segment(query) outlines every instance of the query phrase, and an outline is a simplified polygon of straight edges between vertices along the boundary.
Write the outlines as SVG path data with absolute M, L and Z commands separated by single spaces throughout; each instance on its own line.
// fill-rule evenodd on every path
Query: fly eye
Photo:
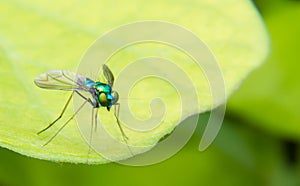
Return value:
M 114 91 L 112 92 L 113 94 L 113 103 L 111 104 L 116 104 L 117 103 L 119 99 L 119 95 L 118 92 Z
M 107 97 L 105 93 L 101 93 L 99 96 L 99 101 L 102 106 L 104 106 L 108 105 L 108 102 Z

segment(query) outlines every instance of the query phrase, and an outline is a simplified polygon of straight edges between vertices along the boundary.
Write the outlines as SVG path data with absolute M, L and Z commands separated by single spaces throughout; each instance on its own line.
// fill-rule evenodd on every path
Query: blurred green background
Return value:
M 272 51 L 265 64 L 250 75 L 228 102 L 226 117 L 221 130 L 216 140 L 204 153 L 197 150 L 204 126 L 199 126 L 189 143 L 176 155 L 162 163 L 146 167 L 128 167 L 112 163 L 104 165 L 85 165 L 63 164 L 44 161 L 26 157 L 5 149 L 0 149 L 0 186 L 29 185 L 153 185 L 260 185 L 272 186 L 300 185 L 299 141 L 300 143 L 300 100 L 299 67 L 300 54 L 299 50 L 300 36 L 300 1 L 256 0 L 255 4 L 262 15 L 270 35 Z M 209 114 L 203 114 L 201 118 L 205 120 Z

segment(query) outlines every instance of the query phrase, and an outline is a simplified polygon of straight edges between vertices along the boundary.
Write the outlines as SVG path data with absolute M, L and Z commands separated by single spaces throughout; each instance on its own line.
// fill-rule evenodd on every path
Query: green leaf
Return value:
M 67 164 L 63 165 L 44 161 L 40 161 L 30 158 L 25 158 L 2 149 L 0 149 L 1 162 L 0 173 L 1 182 L 8 185 L 15 185 L 30 186 L 38 183 L 41 185 L 76 185 L 79 183 L 84 183 L 93 186 L 99 185 L 99 182 L 104 185 L 155 185 L 159 186 L 168 185 L 202 185 L 220 185 L 224 186 L 241 185 L 245 186 L 262 185 L 267 182 L 277 185 L 285 185 L 299 179 L 298 173 L 296 170 L 293 178 L 290 170 L 285 165 L 285 158 L 282 149 L 282 144 L 275 138 L 267 135 L 258 131 L 252 127 L 248 127 L 225 119 L 223 127 L 215 141 L 205 152 L 201 152 L 197 151 L 200 137 L 205 126 L 199 126 L 196 133 L 181 152 L 161 163 L 150 166 L 135 168 L 137 167 L 122 166 L 118 164 L 114 163 L 102 166 L 91 166 Z M 201 115 L 201 118 L 207 120 L 208 117 Z M 184 175 L 178 170 L 186 170 Z M 20 179 L 15 179 L 15 175 L 20 175 Z M 116 178 L 116 173 L 120 173 Z
M 1 146 L 32 157 L 54 161 L 80 163 L 86 163 L 88 158 L 90 163 L 107 163 L 106 159 L 93 152 L 88 156 L 88 145 L 82 138 L 74 120 L 47 146 L 41 147 L 58 129 L 61 125 L 57 124 L 41 135 L 36 135 L 37 132 L 58 116 L 68 96 L 65 92 L 40 90 L 33 84 L 33 80 L 36 75 L 55 69 L 66 69 L 75 71 L 84 52 L 89 45 L 103 33 L 117 26 L 136 21 L 145 20 L 161 20 L 171 22 L 187 28 L 193 32 L 205 42 L 217 59 L 224 75 L 227 96 L 232 94 L 239 84 L 252 70 L 260 65 L 268 53 L 268 38 L 260 17 L 251 2 L 239 0 L 189 2 L 159 1 L 129 1 L 117 5 L 109 1 L 94 2 L 89 4 L 81 2 L 63 2 L 59 4 L 52 2 L 25 2 L 17 1 L 1 1 L 0 6 L 1 17 L 6 18 L 0 20 L 0 61 L 1 65 L 0 100 L 0 142 Z M 162 137 L 174 129 L 176 122 L 171 116 L 178 115 L 177 102 L 173 100 L 179 97 L 163 83 L 152 81 L 156 83 L 156 89 L 165 89 L 168 94 L 164 95 L 168 104 L 168 112 L 172 114 L 163 123 L 168 124 L 153 130 L 154 137 L 128 133 L 134 143 L 153 145 Z M 122 55 L 116 56 L 115 60 L 120 59 L 121 64 L 136 57 L 152 54 L 168 57 L 175 61 L 187 62 L 192 60 L 173 49 L 152 44 L 147 44 L 141 48 L 134 46 Z M 199 94 L 201 113 L 209 110 L 212 106 L 209 86 L 205 86 Z M 127 150 L 117 150 L 107 152 L 121 160 L 129 156 Z M 147 119 L 147 115 L 138 111 L 149 105 L 141 105 L 133 108 L 134 113 L 142 119 Z M 135 95 L 148 98 L 152 96 L 152 91 L 141 92 L 138 88 Z M 114 74 L 118 74 L 118 65 L 111 65 L 111 69 Z M 72 115 L 72 109 L 67 109 L 66 118 Z M 187 72 L 192 75 L 197 75 L 192 67 Z M 113 134 L 118 129 L 115 124 L 111 130 Z M 203 81 L 207 83 L 203 74 L 199 74 Z M 101 117 L 105 114 L 101 112 Z
M 299 113 L 300 107 L 300 99 L 299 101 L 300 89 L 299 78 L 300 78 L 298 62 L 300 58 L 299 49 L 300 36 L 299 38 L 300 27 L 297 23 L 300 11 L 300 6 L 299 2 L 289 1 L 280 1 L 279 5 L 272 7 L 264 7 L 270 10 L 264 15 L 272 40 L 272 51 L 266 63 L 259 69 L 252 74 L 244 83 L 234 96 L 230 99 L 228 108 L 229 112 L 237 114 L 242 118 L 244 118 L 251 124 L 278 136 L 287 138 L 300 139 L 300 127 L 299 129 L 300 117 Z

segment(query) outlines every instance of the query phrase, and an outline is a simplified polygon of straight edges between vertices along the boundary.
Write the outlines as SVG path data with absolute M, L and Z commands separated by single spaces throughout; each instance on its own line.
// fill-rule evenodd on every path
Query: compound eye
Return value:
M 116 104 L 117 103 L 119 99 L 119 95 L 117 91 L 113 91 L 112 94 L 113 92 L 113 98 L 114 96 L 113 103 L 111 104 Z
M 99 96 L 99 101 L 102 106 L 107 106 L 108 104 L 108 102 L 107 97 L 105 93 L 101 93 Z

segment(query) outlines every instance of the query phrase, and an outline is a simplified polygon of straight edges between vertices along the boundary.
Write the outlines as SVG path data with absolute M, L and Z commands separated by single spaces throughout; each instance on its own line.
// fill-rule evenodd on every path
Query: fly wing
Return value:
M 108 83 L 108 85 L 112 87 L 114 83 L 114 77 L 110 69 L 104 64 L 103 67 L 103 73 Z
M 35 77 L 34 82 L 38 87 L 47 89 L 62 90 L 79 90 L 88 91 L 89 89 L 86 82 L 87 80 L 92 81 L 89 79 L 74 72 L 65 70 L 54 70 L 49 72 L 41 74 Z

